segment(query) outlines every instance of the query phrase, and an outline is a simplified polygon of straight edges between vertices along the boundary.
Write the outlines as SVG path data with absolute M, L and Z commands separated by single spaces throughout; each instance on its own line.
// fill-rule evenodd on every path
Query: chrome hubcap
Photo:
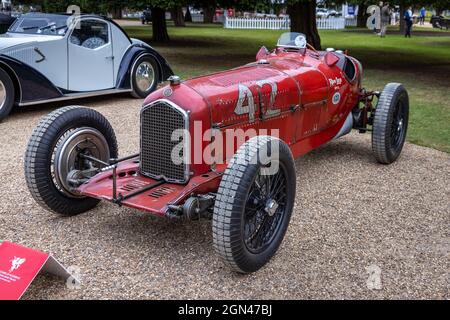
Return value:
M 2 81 L 0 81 L 0 109 L 2 109 L 5 104 L 6 100 L 6 92 L 5 87 Z
M 136 70 L 136 82 L 137 86 L 142 92 L 146 92 L 147 91 L 153 86 L 154 82 L 154 70 L 152 65 L 148 62 L 142 62 L 138 67 Z
M 84 170 L 93 169 L 99 165 L 81 157 L 81 154 L 92 156 L 105 162 L 109 162 L 110 152 L 109 147 L 107 142 L 103 135 L 97 130 L 92 128 L 79 128 L 68 132 L 59 140 L 54 150 L 52 165 L 52 174 L 55 185 L 61 192 L 71 197 L 80 197 L 71 185 L 69 179 L 74 170 Z

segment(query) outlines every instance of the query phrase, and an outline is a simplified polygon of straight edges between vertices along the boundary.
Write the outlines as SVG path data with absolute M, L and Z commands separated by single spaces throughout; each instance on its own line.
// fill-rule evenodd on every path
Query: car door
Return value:
M 71 34 L 68 38 L 68 86 L 69 90 L 78 92 L 102 90 L 109 89 L 114 87 L 114 62 L 111 32 L 109 24 L 101 19 L 91 18 L 81 19 L 81 22 L 75 25 Z
M 304 67 L 297 79 L 302 93 L 300 110 L 295 115 L 297 125 L 296 130 L 296 140 L 301 140 L 318 132 L 323 129 L 321 122 L 321 115 L 327 107 L 327 97 L 329 88 L 325 76 L 319 71 L 311 67 Z

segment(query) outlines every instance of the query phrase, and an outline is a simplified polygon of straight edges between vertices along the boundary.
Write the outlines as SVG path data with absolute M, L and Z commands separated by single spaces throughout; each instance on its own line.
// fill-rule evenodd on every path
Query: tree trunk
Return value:
M 399 9 L 399 20 L 400 18 L 399 25 L 399 29 L 401 33 L 404 33 L 406 28 L 406 21 L 404 20 L 404 16 L 406 8 L 407 7 L 403 4 L 405 3 L 400 2 Z
M 203 10 L 204 19 L 204 23 L 213 23 L 214 21 L 215 8 L 213 7 L 204 7 Z
M 116 6 L 112 8 L 112 12 L 111 12 L 113 20 L 114 19 L 122 19 L 122 8 L 118 6 Z
M 357 27 L 365 28 L 367 23 L 367 20 L 368 16 L 366 12 L 367 8 L 367 5 L 364 3 L 362 3 L 358 5 L 357 23 Z
M 321 48 L 321 43 L 320 38 L 317 27 L 316 18 L 316 0 L 313 0 L 305 2 L 299 2 L 288 6 L 288 12 L 290 17 L 291 23 L 291 32 L 299 32 L 305 34 L 308 43 L 318 50 L 322 49 Z
M 187 6 L 186 9 L 186 13 L 184 18 L 185 22 L 192 22 L 192 17 L 191 15 L 189 6 Z
M 152 9 L 151 7 L 152 17 L 152 30 L 153 38 L 152 40 L 156 42 L 162 42 L 170 40 L 167 29 L 167 26 L 165 16 L 165 10 L 161 8 L 157 7 L 153 7 Z
M 176 6 L 178 7 L 172 8 L 171 12 L 171 16 L 175 26 L 178 27 L 186 27 L 185 22 L 182 7 L 180 6 Z

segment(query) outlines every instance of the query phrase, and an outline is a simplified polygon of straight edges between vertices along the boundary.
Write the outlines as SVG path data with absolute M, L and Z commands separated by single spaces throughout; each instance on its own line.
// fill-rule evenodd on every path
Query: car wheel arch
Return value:
M 2 61 L 0 61 L 0 69 L 1 69 L 7 73 L 13 83 L 14 87 L 14 91 L 15 95 L 14 100 L 15 100 L 15 104 L 19 104 L 21 101 L 22 93 L 22 89 L 17 75 L 13 69 L 6 63 Z
M 157 79 L 158 83 L 164 81 L 163 78 L 163 72 L 161 63 L 157 56 L 153 54 L 150 52 L 142 52 L 136 54 L 132 62 L 130 70 L 130 84 L 132 89 L 133 87 L 133 78 L 131 73 L 134 69 L 138 60 L 143 57 L 145 56 L 149 56 L 153 58 L 156 61 L 158 68 L 159 79 Z

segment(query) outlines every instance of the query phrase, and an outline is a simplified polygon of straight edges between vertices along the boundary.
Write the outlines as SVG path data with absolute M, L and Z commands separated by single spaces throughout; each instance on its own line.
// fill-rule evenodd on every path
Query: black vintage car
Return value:
M 151 10 L 148 8 L 142 12 L 141 16 L 141 20 L 142 24 L 148 24 L 152 21 L 152 17 Z
M 430 20 L 431 25 L 432 23 L 433 28 L 446 29 L 447 31 L 450 25 L 450 19 L 446 18 L 442 16 L 432 16 Z

